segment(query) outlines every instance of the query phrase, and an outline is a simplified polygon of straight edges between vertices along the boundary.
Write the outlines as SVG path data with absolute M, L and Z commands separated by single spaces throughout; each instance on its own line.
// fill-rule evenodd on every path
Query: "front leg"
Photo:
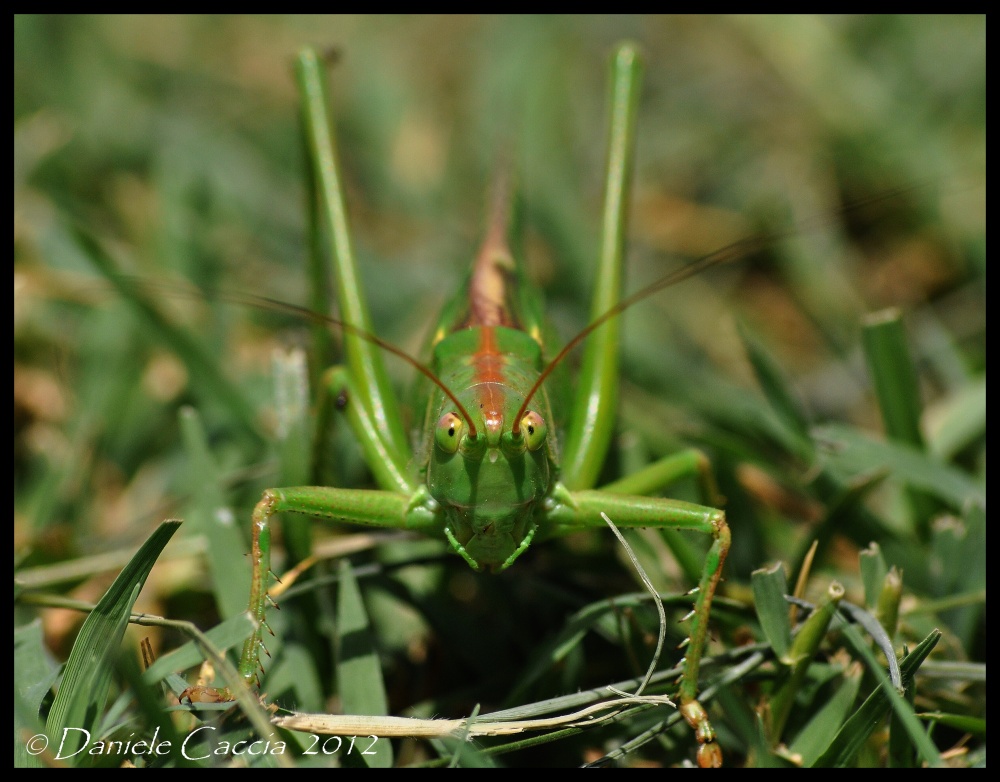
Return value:
M 328 487 L 297 487 L 266 490 L 253 513 L 251 553 L 253 568 L 249 611 L 257 622 L 257 628 L 245 642 L 239 664 L 239 672 L 249 687 L 259 686 L 260 655 L 264 647 L 263 633 L 267 630 L 266 615 L 269 599 L 267 594 L 270 574 L 271 536 L 270 522 L 273 515 L 280 512 L 290 512 L 387 529 L 404 529 L 431 534 L 440 533 L 441 523 L 437 509 L 420 492 L 412 497 L 404 494 L 372 490 L 344 489 Z
M 574 492 L 558 487 L 546 516 L 546 537 L 569 533 L 580 529 L 606 527 L 601 514 L 606 513 L 617 526 L 625 528 L 652 527 L 691 530 L 711 535 L 713 542 L 706 556 L 691 613 L 688 638 L 679 687 L 680 712 L 694 731 L 699 744 L 698 762 L 701 767 L 716 767 L 721 765 L 722 755 L 706 711 L 698 701 L 698 680 L 701 661 L 708 637 L 708 624 L 711 605 L 731 542 L 729 527 L 721 510 L 675 500 L 617 494 L 593 490 Z

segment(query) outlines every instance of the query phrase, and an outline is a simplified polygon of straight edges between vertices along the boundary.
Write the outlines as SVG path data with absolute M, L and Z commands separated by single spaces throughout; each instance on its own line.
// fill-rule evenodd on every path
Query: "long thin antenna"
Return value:
M 399 347 L 361 328 L 331 316 L 321 314 L 302 306 L 256 294 L 228 291 L 224 292 L 212 291 L 211 296 L 225 302 L 273 310 L 294 315 L 306 321 L 333 326 L 345 333 L 353 334 L 400 358 L 426 377 L 444 393 L 456 407 L 459 414 L 469 426 L 469 437 L 474 439 L 478 436 L 475 424 L 465 408 L 455 395 L 436 375 L 430 368 Z M 183 284 L 148 280 L 122 275 L 122 279 L 151 291 L 161 291 L 174 296 L 184 296 L 201 299 L 205 297 L 207 293 Z
M 923 183 L 899 188 L 854 202 L 834 212 L 807 218 L 791 228 L 770 234 L 748 237 L 734 242 L 711 253 L 696 259 L 658 279 L 623 299 L 595 319 L 573 337 L 544 368 L 527 394 L 514 420 L 516 425 L 527 412 L 529 403 L 542 384 L 571 351 L 587 338 L 592 332 L 611 319 L 621 314 L 633 305 L 664 289 L 696 275 L 709 268 L 736 261 L 767 248 L 778 242 L 831 223 L 835 220 L 867 205 L 911 192 L 927 185 Z

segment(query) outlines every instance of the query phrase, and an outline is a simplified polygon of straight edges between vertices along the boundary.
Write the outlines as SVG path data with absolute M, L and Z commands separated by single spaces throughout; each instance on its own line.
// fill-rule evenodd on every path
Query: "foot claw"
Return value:
M 227 702 L 233 700 L 228 691 L 206 686 L 193 686 L 186 689 L 179 695 L 179 702 L 183 703 L 186 701 L 191 704 L 206 704 Z

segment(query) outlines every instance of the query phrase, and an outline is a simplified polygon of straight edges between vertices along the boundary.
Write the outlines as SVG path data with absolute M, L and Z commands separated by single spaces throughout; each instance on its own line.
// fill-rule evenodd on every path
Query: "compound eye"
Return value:
M 464 426 L 464 420 L 454 413 L 446 413 L 438 421 L 435 434 L 435 439 L 438 447 L 445 452 L 451 454 L 455 453 L 458 449 Z
M 547 435 L 547 428 L 546 424 L 540 415 L 532 411 L 528 411 L 521 420 L 520 425 L 520 429 L 524 436 L 526 448 L 534 452 L 543 446 Z

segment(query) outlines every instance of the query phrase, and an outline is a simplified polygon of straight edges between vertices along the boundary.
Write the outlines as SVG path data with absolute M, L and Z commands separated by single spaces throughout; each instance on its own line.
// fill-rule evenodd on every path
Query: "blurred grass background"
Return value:
M 196 375 L 157 329 L 105 286 L 72 230 L 78 224 L 97 237 L 128 274 L 306 302 L 305 176 L 290 60 L 303 43 L 330 51 L 334 119 L 357 249 L 377 332 L 415 352 L 472 256 L 498 149 L 513 149 L 525 207 L 524 252 L 564 339 L 585 324 L 601 194 L 608 56 L 616 40 L 637 39 L 646 54 L 627 286 L 633 290 L 679 263 L 751 233 L 809 226 L 765 254 L 703 275 L 634 308 L 626 317 L 622 435 L 608 477 L 669 449 L 692 444 L 705 448 L 715 462 L 735 534 L 726 587 L 737 598 L 750 570 L 776 560 L 796 561 L 819 515 L 804 467 L 754 450 L 757 423 L 738 406 L 760 395 L 735 324 L 742 321 L 772 353 L 817 423 L 838 420 L 877 434 L 883 427 L 859 347 L 861 316 L 893 305 L 902 309 L 923 395 L 923 428 L 932 448 L 942 423 L 970 408 L 973 425 L 944 455 L 981 483 L 985 475 L 985 432 L 976 428 L 979 393 L 985 406 L 985 18 L 973 16 L 867 17 L 95 17 L 15 17 L 14 141 L 15 235 L 15 558 L 22 569 L 69 562 L 88 555 L 132 551 L 165 516 L 187 516 L 198 482 L 181 439 L 177 411 L 188 404 L 200 412 L 234 517 L 245 522 L 261 489 L 283 480 L 270 366 L 274 347 L 303 343 L 304 326 L 278 314 L 166 296 L 160 304 L 168 321 L 200 343 L 242 400 L 236 406 Z M 372 615 L 387 612 L 380 629 L 394 712 L 422 703 L 450 716 L 480 701 L 498 704 L 537 643 L 577 607 L 629 585 L 629 571 L 590 548 L 552 543 L 494 582 L 473 575 L 454 557 L 433 569 L 436 621 L 412 616 L 391 576 L 371 588 Z M 919 598 L 960 593 L 953 569 L 977 570 L 981 563 L 942 561 L 906 520 L 897 487 L 881 488 L 870 498 Z M 216 611 L 198 558 L 181 557 L 154 569 L 140 606 L 210 626 Z M 621 662 L 622 649 L 601 647 L 546 682 L 551 691 L 592 685 Z M 856 587 L 857 550 L 869 541 L 853 528 L 829 541 L 818 567 Z M 948 650 L 955 659 L 984 659 L 981 604 Z M 334 458 L 338 483 L 364 485 L 368 478 L 347 438 L 338 437 Z M 80 615 L 45 611 L 46 642 L 64 657 Z M 95 601 L 110 580 L 101 572 L 39 583 Z M 525 763 L 579 763 L 593 748 L 580 741 L 523 754 Z M 408 368 L 389 364 L 405 388 Z M 316 678 L 329 677 L 329 661 L 319 660 Z M 481 659 L 500 648 L 502 662 Z

